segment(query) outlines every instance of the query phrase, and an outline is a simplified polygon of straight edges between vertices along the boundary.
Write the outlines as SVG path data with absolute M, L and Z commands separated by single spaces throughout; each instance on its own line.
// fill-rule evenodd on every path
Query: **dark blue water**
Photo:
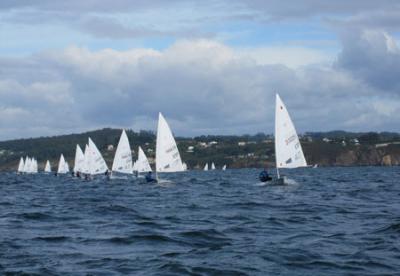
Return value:
M 341 275 L 400 275 L 400 168 L 366 168 L 327 168 L 292 170 L 286 173 L 293 181 L 289 186 L 259 186 L 257 180 L 258 170 L 232 170 L 224 172 L 192 172 L 163 176 L 173 182 L 161 185 L 145 184 L 136 180 L 122 180 L 108 181 L 99 179 L 89 182 L 69 178 L 41 175 L 19 176 L 12 174 L 0 174 L 0 272 L 46 275 L 74 274 L 109 275 L 129 274 L 144 275 Z

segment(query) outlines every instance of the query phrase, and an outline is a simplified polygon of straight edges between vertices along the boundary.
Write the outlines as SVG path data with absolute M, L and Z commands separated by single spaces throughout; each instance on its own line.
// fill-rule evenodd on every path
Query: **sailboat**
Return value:
M 47 160 L 44 171 L 46 173 L 51 173 L 51 167 L 50 162 L 51 161 Z
M 89 173 L 91 176 L 100 174 L 104 174 L 109 171 L 106 163 L 103 157 L 95 144 L 91 139 L 92 138 L 88 138 L 89 143 L 88 144 L 88 157 Z
M 170 128 L 168 124 L 163 116 L 160 111 L 159 115 L 157 132 L 156 151 L 156 178 L 158 178 L 157 172 L 179 172 L 184 171 L 182 162 L 179 151 L 177 147 L 176 143 Z
M 28 173 L 29 171 L 29 158 L 27 155 L 25 158 L 23 170 L 23 173 Z
M 138 158 L 136 162 L 135 163 L 136 168 L 135 168 L 138 173 L 147 172 L 151 172 L 152 170 L 148 160 L 142 148 L 139 145 L 138 152 Z
M 36 159 L 34 157 L 33 159 L 31 171 L 33 173 L 38 173 L 38 164 Z
M 204 171 L 208 171 L 208 163 L 206 163 L 203 169 Z
M 290 168 L 307 167 L 307 163 L 305 159 L 299 139 L 296 131 L 285 105 L 277 93 L 276 96 L 275 124 L 275 151 L 276 165 L 277 179 L 273 180 L 277 184 L 285 184 L 285 178 L 280 175 L 279 169 L 286 168 Z
M 215 165 L 213 161 L 211 165 L 211 170 L 215 170 L 215 168 L 216 170 Z
M 84 161 L 82 167 L 82 173 L 85 174 L 80 176 L 82 177 L 85 175 L 88 176 L 90 175 L 90 158 L 89 147 L 87 143 L 85 146 L 84 157 Z
M 113 163 L 112 168 L 112 173 L 116 172 L 126 174 L 132 174 L 132 157 L 131 150 L 128 138 L 126 133 L 125 130 L 123 130 L 118 144 Z
M 66 162 L 64 157 L 62 153 L 59 160 L 57 174 L 65 174 L 69 172 L 69 166 L 67 162 Z
M 20 174 L 24 172 L 24 162 L 23 157 L 21 157 L 19 163 L 17 170 L 17 173 Z
M 82 151 L 82 150 L 78 144 L 76 146 L 75 160 L 74 163 L 74 167 L 73 169 L 74 175 L 78 175 L 83 172 L 83 168 L 85 160 L 85 157 Z
M 227 167 L 226 164 L 222 167 L 223 172 L 224 171 L 225 171 Z
M 25 172 L 26 173 L 30 173 L 28 174 L 32 173 L 33 166 L 33 162 L 32 158 L 28 157 L 27 156 L 27 160 L 25 164 L 26 165 Z

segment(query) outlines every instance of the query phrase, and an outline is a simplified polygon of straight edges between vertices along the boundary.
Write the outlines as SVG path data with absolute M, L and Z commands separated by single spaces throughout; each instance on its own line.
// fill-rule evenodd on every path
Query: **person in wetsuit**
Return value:
M 152 173 L 150 170 L 146 175 L 146 177 L 145 175 L 146 182 L 150 183 L 153 182 L 157 182 L 157 180 L 152 177 Z
M 264 169 L 259 175 L 259 179 L 261 182 L 265 182 L 273 180 L 272 179 L 272 177 L 270 177 L 266 169 Z

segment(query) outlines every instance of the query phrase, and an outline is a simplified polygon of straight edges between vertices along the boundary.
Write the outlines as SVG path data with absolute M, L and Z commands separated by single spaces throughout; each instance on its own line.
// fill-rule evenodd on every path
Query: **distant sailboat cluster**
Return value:
M 105 174 L 111 177 L 118 175 L 127 175 L 153 172 L 152 169 L 143 149 L 139 145 L 138 152 L 138 158 L 134 163 L 132 159 L 132 153 L 128 137 L 123 129 L 116 151 L 111 170 L 110 171 L 101 153 L 90 136 L 83 152 L 79 145 L 76 145 L 75 157 L 73 171 L 73 175 L 86 178 L 92 178 L 97 175 Z M 157 132 L 156 148 L 155 169 L 156 173 L 173 172 L 179 172 L 187 170 L 186 164 L 182 162 L 179 151 L 171 130 L 167 122 L 161 113 L 159 113 Z M 36 159 L 27 157 L 24 162 L 22 156 L 18 168 L 18 173 L 29 173 L 38 172 L 38 167 Z M 61 175 L 70 173 L 70 168 L 68 163 L 65 159 L 61 153 L 56 174 Z M 50 161 L 47 160 L 44 172 L 51 173 L 51 168 Z
M 208 163 L 206 163 L 203 169 L 204 171 L 208 171 L 209 169 L 209 167 Z M 211 163 L 211 167 L 210 169 L 212 170 L 216 170 L 216 166 L 215 166 L 214 162 Z M 225 171 L 227 167 L 226 164 L 222 166 L 221 170 Z
M 38 165 L 37 161 L 34 157 L 30 157 L 26 156 L 25 161 L 21 156 L 18 166 L 17 173 L 24 174 L 29 174 L 38 173 Z

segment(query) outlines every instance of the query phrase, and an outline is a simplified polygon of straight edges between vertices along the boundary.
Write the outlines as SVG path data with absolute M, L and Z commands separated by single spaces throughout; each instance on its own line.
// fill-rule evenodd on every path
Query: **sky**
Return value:
M 0 140 L 74 133 L 106 127 L 155 130 L 159 111 L 163 113 L 175 134 L 181 136 L 193 136 L 205 134 L 237 134 L 272 133 L 274 128 L 275 93 L 279 93 L 290 113 L 298 132 L 335 130 L 360 131 L 400 131 L 400 49 L 398 44 L 400 27 L 400 2 L 396 0 L 341 0 L 333 1 L 311 0 L 286 1 L 280 0 L 205 0 L 199 1 L 165 0 L 84 0 L 55 1 L 51 0 L 1 0 L 0 5 Z

